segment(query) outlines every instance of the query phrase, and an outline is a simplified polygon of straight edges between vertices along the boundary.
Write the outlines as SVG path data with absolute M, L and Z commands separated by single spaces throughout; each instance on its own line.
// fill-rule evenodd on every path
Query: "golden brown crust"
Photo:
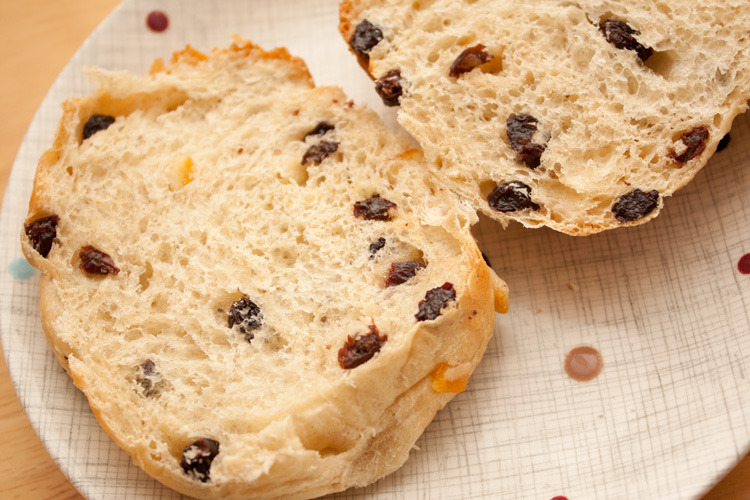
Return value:
M 339 17 L 340 21 L 338 27 L 340 33 L 346 41 L 350 40 L 353 33 L 352 23 L 354 6 L 351 0 L 343 0 L 339 6 Z
M 302 59 L 291 55 L 284 46 L 267 51 L 256 45 L 235 35 L 233 38 L 234 42 L 228 49 L 216 48 L 211 52 L 214 58 L 224 55 L 232 55 L 240 59 L 245 59 L 251 57 L 272 60 L 276 60 L 296 69 L 297 77 L 308 82 L 310 88 L 315 86 L 306 64 Z M 197 50 L 188 44 L 184 50 L 174 52 L 169 64 L 165 66 L 161 59 L 156 59 L 151 67 L 150 74 L 155 74 L 159 72 L 170 72 L 172 66 L 183 64 L 189 64 L 194 66 L 202 62 L 209 60 L 209 56 Z

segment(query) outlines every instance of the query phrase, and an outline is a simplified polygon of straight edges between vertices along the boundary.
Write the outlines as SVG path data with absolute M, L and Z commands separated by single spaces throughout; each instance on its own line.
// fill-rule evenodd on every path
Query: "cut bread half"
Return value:
M 535 2 L 504 0 L 344 0 L 340 6 L 340 32 L 371 77 L 386 105 L 400 105 L 398 121 L 418 142 L 445 184 L 468 203 L 504 225 L 513 219 L 528 227 L 546 226 L 572 235 L 586 235 L 613 228 L 640 224 L 657 216 L 666 198 L 688 183 L 707 162 L 730 127 L 735 116 L 746 110 L 750 91 L 750 1 L 738 0 L 719 2 L 628 0 L 544 0 Z
M 28 260 L 41 271 L 41 324 L 60 362 L 86 396 L 103 429 L 152 477 L 183 493 L 200 498 L 310 498 L 371 482 L 398 468 L 436 412 L 465 387 L 492 334 L 495 312 L 507 309 L 507 287 L 485 264 L 469 231 L 470 213 L 429 174 L 420 152 L 386 129 L 374 112 L 352 104 L 338 88 L 315 88 L 304 63 L 281 49 L 269 52 L 240 40 L 230 48 L 205 55 L 188 47 L 166 64 L 157 60 L 149 77 L 91 69 L 88 74 L 103 87 L 93 96 L 68 101 L 53 144 L 39 164 L 21 245 Z

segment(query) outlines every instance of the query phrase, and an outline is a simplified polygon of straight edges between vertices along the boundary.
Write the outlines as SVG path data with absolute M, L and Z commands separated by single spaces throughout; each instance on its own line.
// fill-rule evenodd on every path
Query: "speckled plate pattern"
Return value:
M 487 499 L 548 500 L 560 495 L 572 500 L 681 500 L 698 498 L 746 453 L 750 444 L 750 278 L 737 265 L 750 249 L 750 125 L 746 114 L 735 120 L 728 149 L 716 154 L 692 183 L 668 200 L 660 216 L 648 224 L 577 239 L 545 229 L 528 230 L 516 225 L 505 230 L 483 218 L 474 230 L 482 249 L 511 289 L 511 313 L 497 318 L 496 333 L 468 388 L 436 416 L 402 469 L 369 487 L 334 495 L 342 499 Z M 37 159 L 51 143 L 60 114 L 59 101 L 95 90 L 80 73 L 85 64 L 145 73 L 155 57 L 165 57 L 189 43 L 200 50 L 229 45 L 233 33 L 269 48 L 284 46 L 307 61 L 317 85 L 339 84 L 356 102 L 370 104 L 395 128 L 394 110 L 383 108 L 369 81 L 338 35 L 336 0 L 151 0 L 127 0 L 96 30 L 63 71 L 36 114 L 13 167 L 0 218 L 0 338 L 14 384 L 32 424 L 57 464 L 81 493 L 90 500 L 119 499 L 141 500 L 181 498 L 140 471 L 99 427 L 84 398 L 56 362 L 39 325 L 38 274 L 24 263 L 18 240 L 27 207 Z M 567 352 L 585 344 L 600 352 L 604 366 L 598 377 L 586 383 L 570 379 L 563 368 Z M 170 27 L 160 34 L 149 30 L 144 21 L 153 9 L 168 14 Z

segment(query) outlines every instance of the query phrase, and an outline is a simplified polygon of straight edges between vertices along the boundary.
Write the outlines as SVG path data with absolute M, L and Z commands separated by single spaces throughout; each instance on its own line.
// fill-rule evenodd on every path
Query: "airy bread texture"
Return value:
M 42 326 L 60 362 L 87 397 L 104 430 L 151 476 L 176 490 L 198 498 L 309 498 L 372 482 L 399 467 L 434 414 L 465 387 L 492 334 L 495 312 L 507 309 L 507 287 L 485 264 L 467 226 L 473 214 L 454 202 L 427 171 L 420 152 L 386 129 L 373 112 L 352 104 L 338 88 L 315 88 L 304 63 L 281 49 L 269 52 L 239 40 L 233 47 L 204 55 L 188 47 L 166 65 L 157 60 L 149 77 L 89 70 L 102 87 L 94 96 L 68 101 L 53 146 L 40 160 L 22 244 L 27 259 L 41 271 Z M 377 195 L 395 204 L 377 220 L 355 215 L 355 203 Z M 349 337 L 372 340 L 370 346 L 357 344 L 348 354 L 365 351 L 373 357 L 356 367 L 344 369 L 338 358 Z M 456 299 L 443 292 L 437 314 L 420 321 L 416 316 L 429 291 L 450 282 Z M 404 284 L 385 287 L 393 263 L 412 262 L 422 264 Z M 105 126 L 85 125 L 93 115 L 113 116 Z
M 428 160 L 439 169 L 442 181 L 480 211 L 504 224 L 514 219 L 529 227 L 547 226 L 569 234 L 586 235 L 607 229 L 643 223 L 658 215 L 664 199 L 688 183 L 706 163 L 738 114 L 746 110 L 750 91 L 750 3 L 746 0 L 707 1 L 685 0 L 540 0 L 535 2 L 504 0 L 344 0 L 340 5 L 342 37 L 349 43 L 364 20 L 375 28 L 360 28 L 353 49 L 371 77 L 385 86 L 384 96 L 392 101 L 400 93 L 399 123 L 420 143 Z M 399 88 L 394 90 L 393 71 L 400 72 Z M 515 145 L 507 132 L 516 133 Z M 456 63 L 465 50 L 470 53 Z

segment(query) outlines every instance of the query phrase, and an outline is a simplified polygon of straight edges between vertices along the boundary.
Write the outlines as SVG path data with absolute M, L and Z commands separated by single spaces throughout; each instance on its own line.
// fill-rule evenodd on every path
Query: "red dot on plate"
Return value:
M 744 255 L 740 258 L 738 262 L 737 267 L 740 273 L 745 274 L 750 274 L 750 253 Z
M 568 500 L 567 497 L 561 496 L 557 496 L 551 499 L 552 500 Z
M 153 11 L 148 14 L 146 20 L 146 24 L 148 28 L 155 32 L 162 32 L 167 29 L 169 24 L 169 20 L 167 16 L 164 12 L 160 11 Z

